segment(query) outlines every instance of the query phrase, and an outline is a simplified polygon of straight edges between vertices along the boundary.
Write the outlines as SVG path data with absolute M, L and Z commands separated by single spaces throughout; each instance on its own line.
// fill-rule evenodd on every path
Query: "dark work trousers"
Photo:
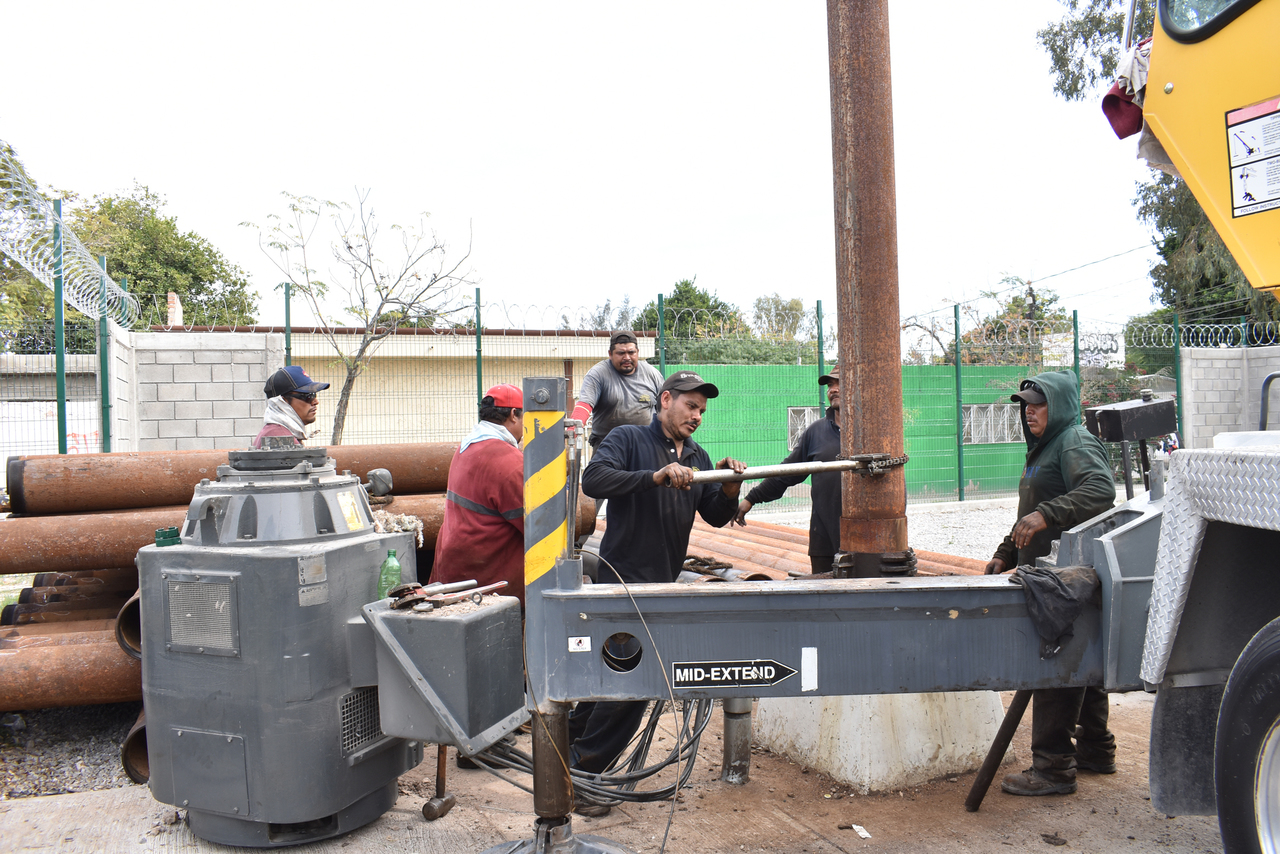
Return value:
M 1095 687 L 1034 690 L 1033 697 L 1031 748 L 1034 768 L 1053 777 L 1075 778 L 1077 754 L 1094 763 L 1107 764 L 1115 760 L 1115 739 L 1108 729 L 1109 700 L 1107 694 Z
M 826 572 L 833 572 L 834 555 L 810 555 L 811 569 L 811 573 L 815 575 Z
M 622 754 L 644 719 L 649 701 L 617 701 L 579 702 L 570 714 L 568 722 L 571 766 L 591 774 L 601 774 Z

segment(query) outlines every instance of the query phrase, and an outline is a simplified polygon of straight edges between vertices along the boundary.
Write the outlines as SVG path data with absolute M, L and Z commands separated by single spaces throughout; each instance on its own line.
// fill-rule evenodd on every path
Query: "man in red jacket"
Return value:
M 450 582 L 474 579 L 482 586 L 504 580 L 509 583 L 500 593 L 517 597 L 524 607 L 524 570 L 523 459 L 519 444 L 523 434 L 521 389 L 508 383 L 491 387 L 481 401 L 479 423 L 462 442 L 450 465 L 444 514 L 436 543 L 431 582 Z

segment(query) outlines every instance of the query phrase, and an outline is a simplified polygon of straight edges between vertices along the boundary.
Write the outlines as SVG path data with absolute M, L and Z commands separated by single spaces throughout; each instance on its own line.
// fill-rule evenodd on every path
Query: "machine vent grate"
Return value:
M 377 687 L 358 688 L 342 698 L 341 714 L 342 732 L 342 753 L 347 755 L 384 736 L 380 726 L 380 714 Z
M 179 645 L 211 649 L 230 650 L 236 647 L 233 620 L 232 585 L 227 583 L 171 581 L 168 587 L 171 643 Z

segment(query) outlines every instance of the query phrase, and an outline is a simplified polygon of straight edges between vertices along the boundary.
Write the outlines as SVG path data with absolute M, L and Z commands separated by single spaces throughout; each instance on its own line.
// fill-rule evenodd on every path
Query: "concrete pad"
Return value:
M 956 693 L 760 699 L 754 720 L 754 740 L 759 744 L 851 786 L 861 793 L 896 789 L 979 768 L 1005 715 L 998 692 L 966 692 Z

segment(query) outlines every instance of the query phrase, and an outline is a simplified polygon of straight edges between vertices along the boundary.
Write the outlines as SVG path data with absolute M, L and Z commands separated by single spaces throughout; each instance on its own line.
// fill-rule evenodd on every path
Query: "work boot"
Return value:
M 602 817 L 608 815 L 611 811 L 612 807 L 607 805 L 592 803 L 581 798 L 575 797 L 573 812 L 585 817 Z
M 1077 769 L 1100 774 L 1112 774 L 1116 773 L 1117 767 L 1113 759 L 1100 758 L 1090 758 L 1077 752 L 1075 759 Z
M 1062 772 L 1043 772 L 1033 767 L 1021 773 L 1006 775 L 1001 784 L 1001 788 L 1004 792 L 1015 795 L 1032 796 L 1055 794 L 1072 794 L 1078 790 L 1073 771 L 1069 775 Z

